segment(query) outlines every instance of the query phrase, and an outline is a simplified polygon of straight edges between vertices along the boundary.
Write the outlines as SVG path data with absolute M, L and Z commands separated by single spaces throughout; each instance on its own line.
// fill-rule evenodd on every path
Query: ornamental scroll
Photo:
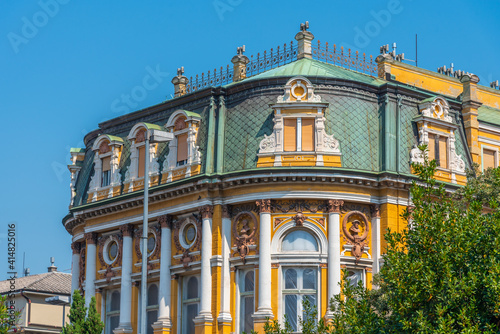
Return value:
M 360 211 L 351 211 L 345 215 L 343 221 L 342 225 L 344 236 L 346 240 L 347 244 L 352 245 L 351 253 L 356 259 L 355 263 L 358 263 L 367 245 L 366 239 L 367 239 L 369 232 L 369 222 L 365 214 Z

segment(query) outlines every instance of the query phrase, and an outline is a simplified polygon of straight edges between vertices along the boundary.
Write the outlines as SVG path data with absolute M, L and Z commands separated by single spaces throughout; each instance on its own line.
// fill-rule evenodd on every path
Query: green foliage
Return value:
M 340 294 L 330 301 L 330 308 L 334 311 L 330 325 L 315 322 L 309 323 L 308 315 L 302 325 L 305 333 L 335 333 L 340 334 L 375 333 L 500 333 L 500 169 L 490 169 L 482 173 L 469 171 L 467 185 L 457 190 L 435 180 L 434 175 L 436 163 L 426 159 L 423 165 L 414 164 L 413 169 L 420 179 L 413 183 L 409 192 L 414 206 L 402 214 L 410 227 L 399 232 L 388 230 L 385 236 L 387 248 L 380 274 L 374 276 L 373 285 L 379 288 L 368 291 L 361 286 L 350 286 L 345 270 Z M 266 333 L 290 333 L 286 326 L 282 328 L 274 321 L 266 324 Z M 315 309 L 307 311 L 316 319 Z
M 20 317 L 20 313 L 19 310 L 9 312 L 9 300 L 6 295 L 2 295 L 4 296 L 0 296 L 0 334 L 6 334 L 10 330 L 17 325 Z
M 62 331 L 62 334 L 100 334 L 104 327 L 104 323 L 101 321 L 96 309 L 96 302 L 95 297 L 92 297 L 88 310 L 88 316 L 87 313 L 87 308 L 83 297 L 78 290 L 75 290 L 72 299 L 72 305 L 68 316 L 70 323 L 65 326 Z

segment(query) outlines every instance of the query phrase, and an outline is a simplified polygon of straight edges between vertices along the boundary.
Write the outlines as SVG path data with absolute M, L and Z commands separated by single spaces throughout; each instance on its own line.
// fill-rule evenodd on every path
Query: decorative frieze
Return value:
M 340 213 L 340 210 L 343 205 L 344 205 L 344 201 L 336 199 L 331 199 L 333 200 L 328 200 L 328 212 L 333 213 Z
M 269 199 L 264 199 L 256 201 L 256 205 L 260 213 L 270 213 L 271 211 L 271 200 Z

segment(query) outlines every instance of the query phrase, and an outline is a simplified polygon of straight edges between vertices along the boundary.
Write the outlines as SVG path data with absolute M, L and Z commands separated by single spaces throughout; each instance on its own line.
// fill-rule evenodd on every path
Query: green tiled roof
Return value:
M 165 129 L 161 126 L 156 124 L 147 123 L 143 123 L 149 131 L 150 130 L 163 130 Z
M 108 137 L 111 141 L 115 141 L 123 143 L 123 139 L 120 137 L 111 135 L 107 135 Z
M 500 110 L 490 107 L 486 106 L 482 106 L 478 108 L 478 117 L 479 121 L 489 123 L 491 124 L 500 126 Z
M 372 76 L 330 64 L 325 63 L 320 61 L 306 58 L 304 58 L 290 63 L 245 79 L 244 81 L 249 81 L 277 77 L 304 76 L 308 78 L 315 77 L 324 77 L 350 80 L 364 83 L 376 86 L 380 86 L 387 82 Z M 230 86 L 235 83 L 232 83 L 225 86 Z
M 70 148 L 70 153 L 84 153 L 85 151 L 85 149 L 83 148 Z

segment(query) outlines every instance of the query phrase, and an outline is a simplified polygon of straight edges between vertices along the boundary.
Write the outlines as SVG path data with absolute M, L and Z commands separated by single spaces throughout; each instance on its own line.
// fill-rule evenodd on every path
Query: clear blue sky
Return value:
M 184 66 L 187 77 L 229 64 L 238 46 L 245 44 L 247 55 L 255 54 L 292 40 L 299 29 L 299 23 L 309 20 L 311 32 L 322 41 L 350 47 L 377 56 L 380 45 L 395 42 L 407 58 L 415 59 L 415 32 L 419 37 L 419 66 L 434 71 L 439 66 L 455 63 L 455 68 L 478 74 L 483 85 L 500 78 L 498 24 L 500 1 L 331 1 L 253 1 L 249 0 L 157 1 L 87 1 L 65 0 L 20 1 L 6 0 L 0 4 L 0 94 L 3 145 L 0 169 L 0 279 L 6 279 L 7 263 L 7 223 L 17 223 L 17 242 L 18 270 L 22 271 L 22 254 L 26 251 L 26 266 L 31 268 L 31 274 L 46 272 L 50 257 L 54 256 L 59 270 L 69 270 L 71 266 L 70 238 L 60 221 L 68 213 L 70 176 L 65 166 L 69 163 L 69 147 L 82 147 L 84 134 L 96 128 L 99 122 L 164 101 L 173 91 L 171 80 L 179 66 Z M 122 95 L 130 94 L 134 87 L 143 85 L 143 79 L 150 71 L 158 71 L 157 84 L 129 106 L 121 102 Z

